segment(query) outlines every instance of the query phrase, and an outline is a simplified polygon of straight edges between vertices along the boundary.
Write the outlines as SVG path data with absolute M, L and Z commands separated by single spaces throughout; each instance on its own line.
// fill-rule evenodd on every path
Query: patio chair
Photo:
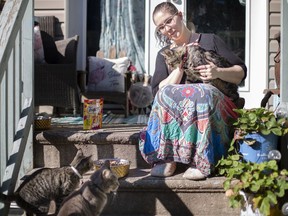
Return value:
M 49 42 L 53 47 L 46 48 L 51 51 L 54 46 L 57 52 L 53 54 L 53 59 L 50 59 L 48 63 L 35 63 L 34 74 L 34 86 L 35 106 L 45 105 L 49 105 L 58 108 L 73 108 L 73 114 L 76 115 L 79 110 L 80 99 L 78 86 L 77 81 L 77 73 L 76 64 L 77 48 L 79 37 L 78 35 L 67 39 L 56 41 L 55 44 L 51 40 L 51 36 L 42 30 L 41 35 L 43 43 L 45 56 L 45 60 L 48 59 L 45 51 L 45 47 Z M 50 62 L 53 60 L 54 62 Z

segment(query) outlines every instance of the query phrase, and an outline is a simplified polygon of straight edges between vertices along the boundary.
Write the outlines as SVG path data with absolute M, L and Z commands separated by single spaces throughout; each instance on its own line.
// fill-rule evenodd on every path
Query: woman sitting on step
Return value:
M 155 72 L 151 83 L 154 96 L 154 101 L 147 126 L 140 133 L 140 139 L 139 146 L 142 156 L 148 163 L 152 165 L 151 174 L 153 176 L 166 177 L 174 174 L 176 167 L 176 162 L 180 163 L 187 164 L 187 169 L 184 173 L 183 177 L 188 179 L 195 180 L 204 179 L 213 174 L 214 168 L 218 160 L 227 153 L 227 148 L 231 141 L 231 124 L 230 119 L 238 117 L 233 110 L 236 106 L 231 100 L 216 88 L 211 85 L 201 83 L 185 84 L 186 75 L 180 67 L 172 71 L 167 66 L 164 58 L 161 54 L 162 50 L 197 42 L 202 47 L 207 50 L 212 50 L 227 59 L 234 66 L 227 68 L 221 68 L 211 64 L 199 66 L 195 69 L 200 71 L 202 81 L 206 81 L 218 78 L 231 83 L 239 84 L 245 79 L 247 69 L 243 61 L 230 51 L 222 40 L 217 36 L 213 34 L 201 34 L 201 40 L 199 41 L 199 34 L 191 32 L 185 25 L 183 21 L 183 15 L 171 2 L 163 2 L 156 6 L 153 12 L 153 20 L 156 27 L 156 35 L 162 44 L 167 45 L 160 50 L 157 56 Z

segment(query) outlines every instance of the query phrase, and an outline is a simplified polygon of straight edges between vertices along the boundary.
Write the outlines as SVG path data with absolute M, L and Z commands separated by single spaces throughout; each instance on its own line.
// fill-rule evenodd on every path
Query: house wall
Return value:
M 34 15 L 37 16 L 55 16 L 57 19 L 55 33 L 56 33 L 55 38 L 57 40 L 59 40 L 65 38 L 65 0 L 34 0 Z
M 275 56 L 278 49 L 278 43 L 274 38 L 275 34 L 279 32 L 280 31 L 281 15 L 281 0 L 270 0 L 269 5 L 269 55 L 269 65 L 268 84 L 268 88 L 272 89 L 276 87 L 275 77 L 274 64 L 274 56 Z M 278 101 L 278 96 L 275 96 L 270 98 L 268 107 L 273 108 L 273 104 Z

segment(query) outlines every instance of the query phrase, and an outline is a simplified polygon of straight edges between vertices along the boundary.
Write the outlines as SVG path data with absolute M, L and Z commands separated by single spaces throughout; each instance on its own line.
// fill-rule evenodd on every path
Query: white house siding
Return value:
M 269 7 L 269 65 L 268 84 L 267 82 L 268 88 L 272 88 L 272 89 L 276 87 L 275 77 L 274 64 L 274 57 L 277 51 L 278 47 L 278 43 L 274 38 L 275 34 L 279 32 L 280 31 L 281 7 L 281 0 L 270 0 Z M 268 107 L 271 109 L 275 108 L 274 107 L 274 103 L 278 101 L 278 96 L 274 96 L 270 98 Z

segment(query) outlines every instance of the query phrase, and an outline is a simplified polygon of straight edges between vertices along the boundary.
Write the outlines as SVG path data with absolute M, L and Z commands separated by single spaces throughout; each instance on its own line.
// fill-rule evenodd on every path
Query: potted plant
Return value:
M 272 160 L 259 163 L 245 162 L 247 161 L 242 160 L 242 156 L 235 151 L 234 142 L 232 142 L 229 151 L 229 155 L 225 158 L 223 157 L 217 164 L 218 173 L 225 176 L 226 178 L 223 184 L 224 190 L 226 191 L 226 195 L 229 199 L 229 206 L 234 208 L 237 207 L 241 207 L 241 214 L 248 215 L 281 215 L 278 206 L 279 199 L 285 195 L 285 192 L 288 188 L 287 175 L 288 177 L 288 171 L 284 169 L 283 170 L 279 170 L 276 160 Z
M 239 131 L 239 138 L 245 138 L 244 136 L 249 133 L 255 133 L 259 132 L 265 135 L 272 133 L 278 136 L 282 136 L 288 132 L 288 128 L 285 124 L 286 119 L 284 118 L 276 119 L 276 117 L 273 112 L 261 107 L 262 108 L 242 109 L 234 109 L 235 112 L 239 114 L 237 119 L 233 124 L 235 128 Z
M 284 197 L 285 192 L 288 188 L 288 184 L 287 179 L 288 171 L 284 169 L 279 171 L 277 162 L 274 160 L 257 163 L 245 162 L 240 160 L 241 156 L 236 154 L 229 156 L 225 159 L 220 160 L 217 166 L 219 170 L 219 174 L 226 177 L 223 186 L 227 196 L 229 197 L 229 203 L 230 207 L 243 207 L 247 209 L 251 205 L 253 211 L 255 212 L 259 211 L 262 215 L 271 215 L 271 206 L 274 212 L 278 210 L 278 198 Z
M 287 177 L 288 171 L 284 169 L 280 170 L 277 164 L 276 160 L 268 160 L 268 156 L 264 159 L 259 160 L 259 157 L 255 160 L 248 157 L 250 153 L 244 148 L 250 148 L 256 152 L 253 156 L 262 155 L 265 149 L 268 153 L 273 148 L 277 149 L 278 139 L 271 140 L 269 136 L 279 137 L 285 135 L 288 131 L 285 118 L 276 118 L 274 113 L 264 108 L 255 108 L 251 109 L 235 109 L 239 116 L 233 124 L 235 128 L 234 138 L 231 143 L 227 156 L 221 159 L 216 166 L 220 175 L 224 175 L 226 178 L 223 185 L 226 194 L 229 198 L 229 205 L 232 207 L 243 207 L 242 213 L 246 213 L 246 215 L 252 215 L 246 211 L 259 212 L 263 215 L 268 215 L 278 209 L 278 202 L 279 198 L 283 197 L 288 187 Z M 267 140 L 273 143 L 273 147 L 269 146 L 264 146 L 267 144 Z
M 278 139 L 281 136 L 285 135 L 288 131 L 287 125 L 285 124 L 286 120 L 285 118 L 281 118 L 277 119 L 273 112 L 261 107 L 262 108 L 244 109 L 234 109 L 234 111 L 238 113 L 238 117 L 233 124 L 235 131 L 234 138 L 239 145 L 239 150 L 242 154 L 245 160 L 252 162 L 263 162 L 268 160 L 268 155 L 269 151 L 277 149 Z

